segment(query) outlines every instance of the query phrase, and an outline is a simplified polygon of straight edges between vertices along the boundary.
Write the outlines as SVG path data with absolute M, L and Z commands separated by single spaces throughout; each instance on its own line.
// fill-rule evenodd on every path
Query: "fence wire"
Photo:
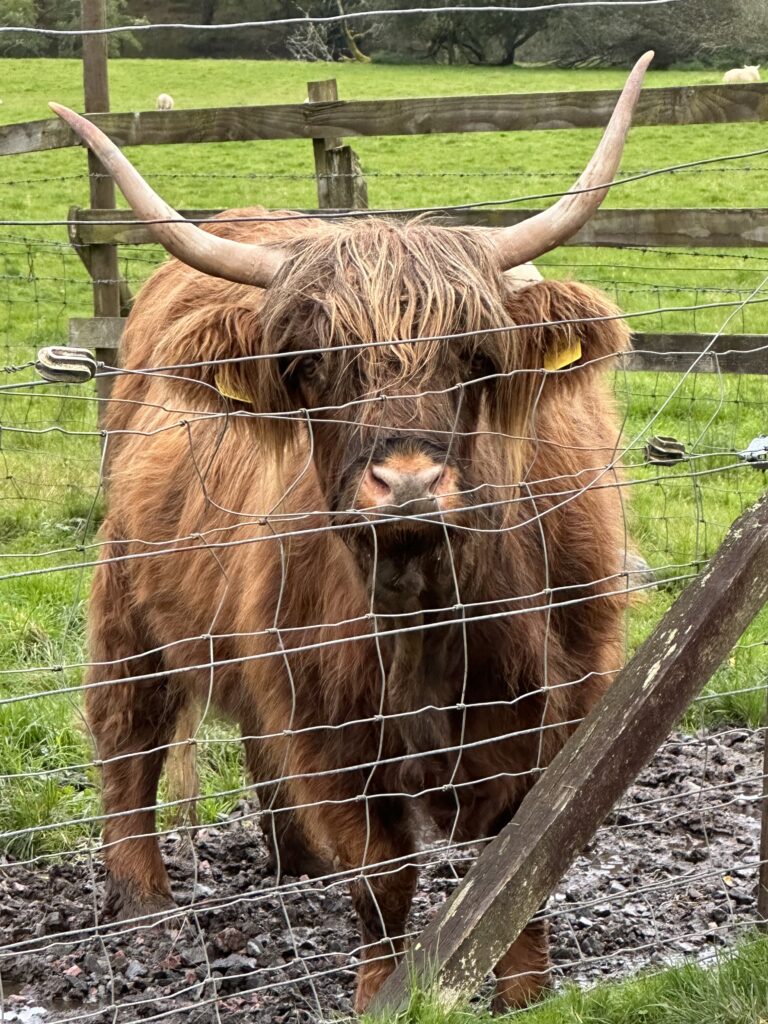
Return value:
M 0 1016 L 90 1022 L 349 1019 L 358 966 L 386 963 L 421 931 L 491 837 L 472 834 L 466 816 L 482 813 L 484 793 L 533 782 L 545 769 L 556 736 L 580 722 L 579 693 L 613 674 L 715 551 L 731 522 L 762 493 L 765 476 L 743 453 L 767 429 L 768 375 L 695 371 L 691 353 L 685 371 L 630 371 L 617 359 L 600 360 L 620 411 L 621 431 L 608 451 L 575 434 L 566 447 L 586 451 L 584 479 L 573 480 L 557 466 L 519 481 L 455 486 L 456 516 L 418 515 L 419 525 L 442 528 L 450 587 L 425 610 L 316 606 L 298 622 L 281 620 L 280 610 L 305 585 L 289 552 L 293 543 L 324 544 L 349 527 L 321 505 L 290 504 L 309 471 L 308 463 L 273 501 L 249 487 L 224 511 L 216 507 L 215 475 L 238 467 L 205 465 L 206 436 L 226 437 L 266 416 L 260 409 L 201 411 L 195 384 L 156 396 L 169 367 L 131 369 L 155 388 L 123 432 L 102 429 L 93 385 L 42 385 L 30 365 L 39 347 L 66 343 L 69 318 L 90 315 L 91 284 L 80 256 L 56 228 L 17 224 L 0 235 L 0 341 L 5 369 L 0 387 L 0 882 Z M 768 619 L 763 613 L 536 917 L 551 933 L 554 984 L 612 979 L 690 958 L 706 963 L 754 926 L 764 792 L 763 735 L 768 679 Z M 547 278 L 579 280 L 602 288 L 628 315 L 633 329 L 647 334 L 766 335 L 765 251 L 655 250 L 638 244 L 617 249 L 561 249 L 538 264 Z M 552 583 L 558 556 L 545 544 L 531 584 L 493 599 L 469 597 L 456 565 L 463 542 L 497 545 L 519 526 L 494 526 L 492 515 L 516 509 L 543 532 L 547 514 L 534 504 L 549 501 L 565 516 L 601 489 L 621 494 L 624 547 L 613 573 L 579 582 Z M 106 642 L 85 639 L 88 594 L 97 561 L 123 573 L 142 561 L 159 577 L 203 549 L 208 556 L 206 586 L 216 599 L 183 629 L 154 643 L 100 657 Z M 99 530 L 105 511 L 103 467 L 118 444 L 156 447 L 175 435 L 188 440 L 184 488 L 201 499 L 206 515 L 156 539 L 160 507 L 149 510 L 146 532 L 110 545 Z M 83 710 L 83 693 L 118 702 L 130 687 L 149 695 L 172 673 L 181 687 L 194 676 L 199 701 L 186 732 L 96 754 Z M 485 692 L 477 686 L 472 633 L 480 622 L 522 630 L 544 620 L 543 681 L 520 693 Z M 557 667 L 558 617 L 628 594 L 629 612 L 621 657 L 566 675 Z M 141 836 L 150 850 L 153 815 L 177 906 L 124 904 L 120 921 L 107 913 L 104 860 Z M 396 642 L 413 662 L 429 635 L 451 637 L 458 657 L 447 691 L 426 675 L 408 705 L 396 706 L 389 644 Z M 262 679 L 284 679 L 291 700 L 267 722 L 242 717 L 240 731 L 215 714 L 228 678 L 258 670 Z M 334 862 L 320 841 L 289 871 L 270 847 L 298 815 L 357 830 L 356 863 Z M 347 703 L 342 679 L 333 716 L 321 680 L 308 700 L 306 665 L 364 648 L 377 681 L 367 705 Z M 247 564 L 256 548 L 275 550 L 273 620 L 242 622 L 236 563 Z M 363 394 L 340 406 L 319 403 L 291 414 L 313 447 L 331 418 L 348 424 L 381 399 Z M 105 772 L 129 790 L 146 762 L 167 755 L 172 769 L 158 791 L 133 792 L 127 805 L 102 806 L 99 777 Z M 119 275 L 134 295 L 163 257 L 155 246 L 120 246 Z M 380 896 L 410 877 L 419 874 L 411 915 L 378 938 L 388 908 Z M 647 442 L 658 434 L 680 441 L 684 455 L 671 466 L 648 461 Z M 220 206 L 242 202 L 248 176 L 211 174 Z M 197 800 L 178 782 L 189 749 L 196 751 Z M 288 175 L 290 205 L 309 206 L 309 178 Z M 351 914 L 349 886 L 371 915 L 362 937 Z M 400 815 L 419 820 L 410 844 L 394 842 Z M 503 739 L 525 753 L 502 763 L 487 753 Z M 61 180 L 34 175 L 16 184 L 43 191 Z M 439 438 L 449 452 L 463 437 L 456 421 Z M 480 507 L 489 520 L 463 527 L 460 511 Z M 537 432 L 535 415 L 525 438 L 547 451 L 553 440 Z M 371 513 L 358 534 L 388 526 L 386 514 Z M 492 736 L 477 735 L 477 715 L 496 721 Z M 445 382 L 445 391 L 477 387 L 464 377 Z M 260 759 L 271 743 L 282 754 L 265 767 Z M 125 379 L 116 358 L 103 374 Z M 200 365 L 186 364 L 174 372 L 191 378 Z M 522 383 L 525 370 L 494 375 Z M 458 342 L 456 334 L 438 340 L 443 352 Z M 176 174 L 181 188 L 203 176 Z M 435 394 L 409 395 L 415 407 Z
M 330 25 L 365 20 L 369 18 L 404 18 L 410 15 L 459 13 L 473 14 L 484 13 L 534 13 L 569 8 L 613 7 L 619 9 L 665 6 L 682 2 L 682 0 L 566 0 L 547 4 L 518 7 L 511 5 L 455 5 L 361 10 L 329 15 L 316 15 L 305 11 L 301 16 L 285 18 L 214 23 L 147 22 L 139 21 L 128 25 L 91 28 L 62 29 L 53 27 L 0 26 L 0 33 L 40 35 L 65 38 L 166 30 L 192 30 L 204 33 L 285 26 Z

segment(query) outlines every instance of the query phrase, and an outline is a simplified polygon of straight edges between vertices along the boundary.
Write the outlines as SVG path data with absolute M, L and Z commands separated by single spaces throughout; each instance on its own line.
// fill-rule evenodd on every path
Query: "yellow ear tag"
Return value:
M 226 383 L 225 372 L 219 371 L 215 376 L 215 384 L 216 388 L 221 395 L 226 398 L 247 404 L 251 404 L 251 400 L 242 393 L 238 393 L 230 386 Z
M 581 340 L 577 338 L 569 341 L 567 347 L 555 350 L 546 354 L 544 360 L 544 368 L 549 371 L 556 371 L 571 365 L 579 360 L 582 355 Z

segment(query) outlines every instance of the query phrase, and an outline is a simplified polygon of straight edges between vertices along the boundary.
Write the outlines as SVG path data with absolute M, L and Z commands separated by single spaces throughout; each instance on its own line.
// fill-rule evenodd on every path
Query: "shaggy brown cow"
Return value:
M 328 221 L 242 209 L 199 230 L 164 205 L 114 146 L 85 119 L 56 107 L 104 161 L 138 213 L 176 257 L 154 272 L 131 313 L 109 418 L 110 494 L 90 612 L 91 658 L 87 710 L 103 767 L 108 911 L 130 917 L 169 907 L 172 893 L 155 834 L 154 804 L 166 746 L 192 700 L 213 703 L 242 727 L 252 771 L 284 871 L 348 870 L 365 949 L 355 1006 L 365 1008 L 400 952 L 416 878 L 412 857 L 423 818 L 462 844 L 494 835 L 510 819 L 528 789 L 608 683 L 621 658 L 623 514 L 612 468 L 619 428 L 599 372 L 607 357 L 627 347 L 627 331 L 605 296 L 580 284 L 536 281 L 520 266 L 575 232 L 595 210 L 616 170 L 648 56 L 633 71 L 600 146 L 575 192 L 519 227 L 495 232 L 373 219 Z M 544 926 L 533 922 L 498 965 L 500 1000 L 516 1006 L 536 995 L 547 979 L 548 955 Z M 565 373 L 544 372 L 553 361 L 573 364 Z

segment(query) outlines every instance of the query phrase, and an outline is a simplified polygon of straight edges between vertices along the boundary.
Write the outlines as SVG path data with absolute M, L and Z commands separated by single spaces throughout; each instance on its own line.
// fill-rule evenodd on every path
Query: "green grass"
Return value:
M 19 578 L 12 573 L 82 561 L 78 550 L 34 559 L 32 553 L 92 542 L 100 514 L 95 406 L 88 389 L 70 389 L 67 398 L 0 395 L 0 576 L 0 644 L 0 698 L 79 684 L 80 671 L 20 671 L 81 661 L 89 573 L 82 568 Z M 713 552 L 732 520 L 764 489 L 764 475 L 746 468 L 731 469 L 733 452 L 767 429 L 768 379 L 628 373 L 616 377 L 629 451 L 629 530 L 646 558 L 670 580 L 634 606 L 627 639 L 630 651 L 644 638 L 681 590 L 682 580 Z M 625 76 L 617 70 L 581 71 L 297 64 L 284 62 L 122 60 L 110 64 L 112 106 L 114 110 L 151 109 L 157 92 L 170 91 L 179 107 L 302 101 L 307 80 L 335 76 L 343 98 L 359 98 L 616 88 Z M 568 187 L 588 158 L 600 133 L 587 130 L 353 140 L 368 176 L 371 205 L 381 207 L 436 205 L 536 195 Z M 4 773 L 29 775 L 0 784 L 0 830 L 59 823 L 99 810 L 94 776 L 89 770 L 72 769 L 41 779 L 34 774 L 90 761 L 90 747 L 74 695 L 0 705 L 0 764 Z M 259 202 L 269 206 L 307 207 L 315 204 L 312 151 L 308 140 L 133 149 L 130 154 L 142 171 L 176 206 L 223 207 Z M 567 248 L 540 260 L 548 277 L 572 276 L 602 286 L 629 312 L 743 298 L 768 276 L 768 250 L 662 253 Z M 90 315 L 90 284 L 60 225 L 0 226 L 0 352 L 6 365 L 27 362 L 40 346 L 65 341 L 69 317 Z M 89 205 L 84 153 L 74 149 L 4 159 L 0 164 L 0 207 L 3 219 L 64 219 L 71 204 Z M 607 206 L 766 206 L 768 157 L 755 157 L 700 172 L 659 176 L 613 190 Z M 768 615 L 763 613 L 688 717 L 688 724 L 759 723 L 763 717 Z M 629 142 L 622 168 L 632 171 L 765 147 L 763 124 L 636 129 Z M 48 99 L 81 106 L 80 65 L 77 61 L 5 60 L 0 65 L 14 88 L 5 92 L 0 121 L 13 122 L 46 117 Z M 647 434 L 672 434 L 693 447 L 704 475 L 690 476 L 690 467 L 650 469 L 642 464 L 642 445 Z M 728 309 L 654 313 L 632 322 L 645 331 L 714 331 L 723 326 Z M 240 755 L 232 744 L 202 747 L 205 792 L 233 789 L 241 780 Z M 93 834 L 88 825 L 11 838 L 6 844 L 16 855 L 61 850 Z M 155 247 L 121 248 L 121 270 L 136 287 L 162 256 Z M 650 72 L 647 86 L 718 82 L 716 71 Z M 768 306 L 754 305 L 736 314 L 726 331 L 768 332 Z M 237 798 L 206 798 L 201 809 L 205 821 L 227 812 Z
M 493 1021 L 518 1021 L 522 1024 L 765 1024 L 768 1019 L 768 939 L 756 937 L 741 944 L 733 955 L 721 956 L 716 964 L 707 968 L 690 964 L 616 984 L 602 984 L 590 989 L 569 988 L 563 995 L 552 997 L 525 1012 L 496 1017 L 475 1009 L 441 1010 L 435 999 L 421 994 L 414 995 L 407 1010 L 393 1018 L 387 1016 L 386 1024 L 487 1024 Z M 364 1024 L 385 1024 L 381 1018 L 364 1017 Z

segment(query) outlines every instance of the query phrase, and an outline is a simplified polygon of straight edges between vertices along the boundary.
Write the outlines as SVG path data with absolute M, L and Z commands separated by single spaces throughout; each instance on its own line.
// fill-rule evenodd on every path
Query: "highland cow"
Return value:
M 575 187 L 551 208 L 512 228 L 486 230 L 371 218 L 339 220 L 239 209 L 198 228 L 165 205 L 108 139 L 84 118 L 54 106 L 105 163 L 137 213 L 173 255 L 146 283 L 129 318 L 108 418 L 109 505 L 91 601 L 87 714 L 102 763 L 107 912 L 127 918 L 153 913 L 173 905 L 155 831 L 157 788 L 165 753 L 194 701 L 212 704 L 240 725 L 278 871 L 348 871 L 364 949 L 355 1006 L 362 1011 L 391 970 L 401 949 L 416 879 L 413 861 L 421 822 L 462 843 L 490 838 L 510 820 L 526 792 L 605 689 L 622 660 L 624 521 L 615 468 L 619 426 L 601 371 L 628 345 L 628 330 L 605 295 L 578 283 L 544 281 L 527 262 L 575 234 L 597 208 L 615 175 L 649 55 L 632 72 L 594 157 Z M 498 964 L 500 1002 L 515 1007 L 535 997 L 547 980 L 548 948 L 545 925 L 534 920 Z

